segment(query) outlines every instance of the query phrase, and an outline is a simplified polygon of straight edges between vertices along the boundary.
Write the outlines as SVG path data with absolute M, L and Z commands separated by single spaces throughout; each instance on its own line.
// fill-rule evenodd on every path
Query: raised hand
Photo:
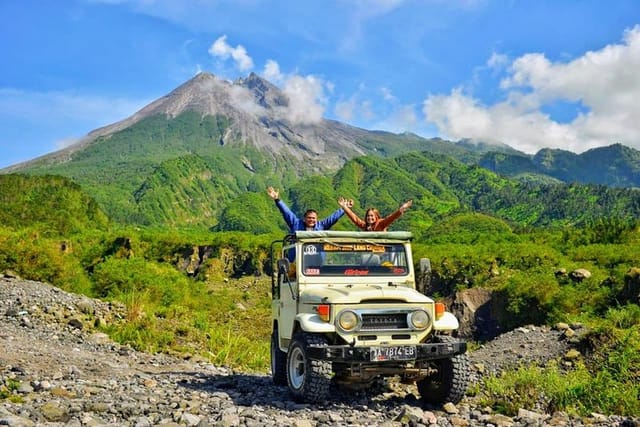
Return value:
M 270 186 L 270 187 L 267 188 L 267 192 L 270 197 L 274 200 L 278 200 L 279 198 L 279 194 L 278 190 L 277 190 Z
M 400 206 L 400 211 L 403 213 L 412 206 L 412 201 L 411 199 L 407 201 Z
M 339 206 L 341 206 L 344 210 L 345 206 L 346 208 L 350 208 L 353 207 L 354 202 L 353 199 L 346 199 L 343 197 L 339 197 L 338 202 Z

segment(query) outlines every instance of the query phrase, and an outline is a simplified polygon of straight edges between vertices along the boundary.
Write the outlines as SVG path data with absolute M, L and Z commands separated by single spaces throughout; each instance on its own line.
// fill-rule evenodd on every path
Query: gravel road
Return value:
M 295 403 L 289 398 L 286 388 L 273 385 L 268 375 L 239 372 L 195 359 L 185 360 L 165 355 L 138 352 L 113 342 L 95 328 L 96 323 L 115 322 L 125 314 L 122 307 L 64 292 L 47 284 L 6 277 L 0 281 L 0 425 L 21 426 L 290 426 L 300 427 L 333 426 L 578 426 L 640 426 L 640 418 L 633 419 L 595 414 L 585 418 L 571 417 L 563 413 L 548 414 L 524 408 L 514 417 L 507 417 L 478 406 L 472 398 L 435 408 L 421 405 L 414 387 L 389 381 L 365 392 L 347 393 L 332 389 L 332 399 L 317 405 Z M 476 378 L 519 363 L 542 363 L 552 358 L 562 358 L 571 347 L 562 330 L 532 326 L 512 331 L 469 353 Z

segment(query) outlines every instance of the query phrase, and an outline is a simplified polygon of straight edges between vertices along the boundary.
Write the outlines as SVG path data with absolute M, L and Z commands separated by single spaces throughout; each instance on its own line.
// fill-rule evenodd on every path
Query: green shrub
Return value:
M 82 294 L 91 295 L 91 283 L 74 252 L 73 240 L 59 238 L 43 237 L 39 231 L 29 228 L 16 232 L 0 227 L 0 271 L 7 270 L 13 270 L 21 277 L 31 280 L 46 282 L 65 290 Z
M 544 368 L 536 367 L 524 367 L 503 373 L 500 377 L 491 377 L 485 380 L 484 389 L 480 395 L 480 402 L 510 416 L 516 415 L 520 408 L 537 410 L 540 403 L 544 406 L 544 410 L 549 413 L 560 411 L 576 414 L 585 415 L 595 412 L 599 413 L 632 416 L 640 413 L 640 404 L 637 398 L 640 392 L 640 383 L 617 379 L 607 368 L 598 371 L 594 376 L 583 364 L 578 364 L 573 371 L 563 372 L 555 364 Z

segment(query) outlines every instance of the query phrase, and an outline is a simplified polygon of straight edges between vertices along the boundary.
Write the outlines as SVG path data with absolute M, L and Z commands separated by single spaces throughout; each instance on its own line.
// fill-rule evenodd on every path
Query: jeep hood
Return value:
M 368 285 L 356 285 L 352 286 L 342 285 L 337 285 L 307 288 L 301 293 L 300 297 L 301 303 L 316 304 L 322 303 L 343 304 L 358 304 L 364 301 L 369 302 L 375 302 L 375 300 L 379 300 L 391 303 L 395 300 L 399 303 L 432 303 L 432 299 L 420 293 L 414 289 L 401 286 L 394 286 L 375 284 Z

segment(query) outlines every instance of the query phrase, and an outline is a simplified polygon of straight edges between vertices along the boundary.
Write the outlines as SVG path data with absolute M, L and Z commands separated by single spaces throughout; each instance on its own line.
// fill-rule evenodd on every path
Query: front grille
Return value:
M 377 335 L 359 335 L 358 337 L 358 341 L 373 341 L 377 340 Z
M 407 313 L 362 313 L 362 325 L 361 330 L 404 330 L 408 329 L 407 320 Z

